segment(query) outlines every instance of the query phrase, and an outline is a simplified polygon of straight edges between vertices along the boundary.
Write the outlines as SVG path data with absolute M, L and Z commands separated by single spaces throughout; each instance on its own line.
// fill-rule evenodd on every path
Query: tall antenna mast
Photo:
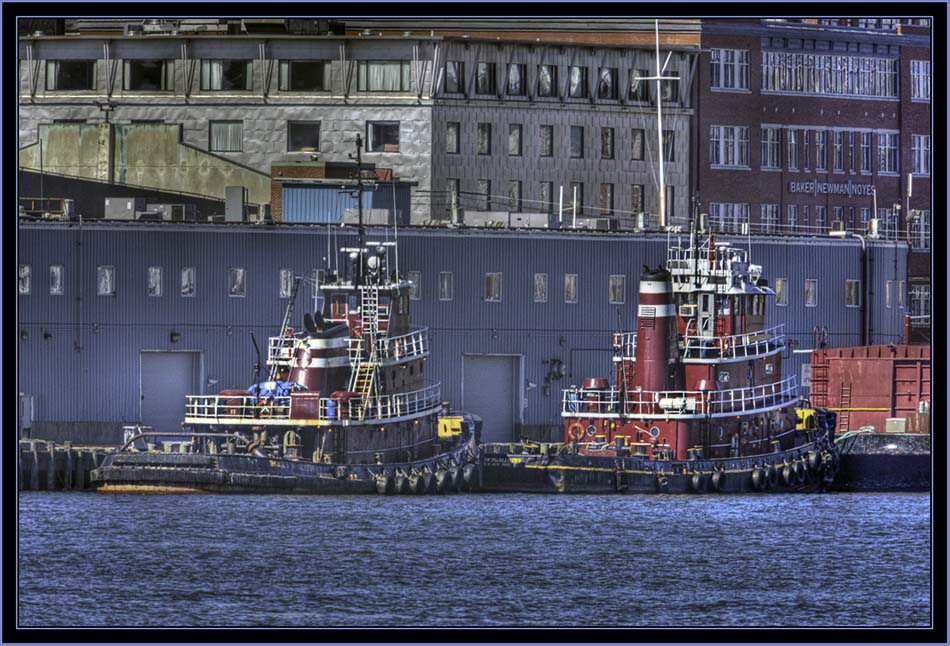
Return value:
M 664 160 L 665 154 L 663 140 L 662 117 L 662 95 L 661 80 L 678 80 L 678 77 L 668 77 L 662 76 L 662 70 L 660 64 L 659 33 L 658 28 L 658 18 L 655 23 L 656 53 L 656 76 L 643 78 L 640 80 L 656 80 L 657 127 L 658 140 L 659 178 L 659 223 L 661 228 L 665 228 L 667 224 L 666 219 L 666 206 Z M 667 63 L 672 53 L 668 56 Z

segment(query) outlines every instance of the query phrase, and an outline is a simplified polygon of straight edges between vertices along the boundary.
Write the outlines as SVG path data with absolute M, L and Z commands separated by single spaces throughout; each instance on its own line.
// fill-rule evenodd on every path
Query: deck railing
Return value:
M 302 419 L 320 421 L 358 420 L 368 422 L 400 418 L 427 413 L 441 406 L 440 383 L 435 383 L 414 391 L 372 397 L 365 400 L 358 397 L 320 397 L 315 417 L 291 418 L 290 397 L 256 397 L 251 395 L 237 396 L 224 395 L 186 396 L 186 418 L 194 421 L 272 424 Z
M 783 381 L 746 388 L 706 391 L 628 391 L 622 395 L 615 387 L 608 389 L 567 389 L 562 392 L 562 417 L 605 417 L 618 416 L 622 410 L 624 415 L 634 417 L 657 417 L 735 414 L 787 405 L 797 400 L 797 383 L 795 377 L 789 377 Z
M 684 336 L 684 348 L 681 356 L 682 360 L 701 359 L 742 359 L 763 356 L 785 347 L 784 324 L 767 329 L 734 335 L 712 337 Z M 619 348 L 623 359 L 635 359 L 637 343 L 636 332 L 614 334 L 614 348 Z

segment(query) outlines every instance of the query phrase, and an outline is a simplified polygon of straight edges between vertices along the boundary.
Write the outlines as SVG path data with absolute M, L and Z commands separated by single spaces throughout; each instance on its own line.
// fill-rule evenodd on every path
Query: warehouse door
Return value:
M 185 411 L 186 396 L 200 394 L 200 352 L 177 352 L 141 351 L 140 373 L 141 395 L 140 407 L 142 424 L 164 432 L 180 430 Z
M 517 440 L 515 436 L 515 424 L 521 422 L 522 383 L 521 374 L 523 359 L 521 355 L 499 355 L 465 354 L 463 360 L 462 409 L 480 416 L 483 420 L 481 438 L 482 442 L 507 442 Z

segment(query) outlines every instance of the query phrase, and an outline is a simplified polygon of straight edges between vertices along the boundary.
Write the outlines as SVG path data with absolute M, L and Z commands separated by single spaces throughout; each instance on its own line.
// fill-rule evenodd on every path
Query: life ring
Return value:
M 583 433 L 583 430 L 579 424 L 574 424 L 571 428 L 569 432 L 572 440 L 577 440 L 579 441 Z

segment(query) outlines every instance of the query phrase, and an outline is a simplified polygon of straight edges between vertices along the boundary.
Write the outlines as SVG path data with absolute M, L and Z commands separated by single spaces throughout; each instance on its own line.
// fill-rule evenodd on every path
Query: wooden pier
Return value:
M 66 442 L 61 445 L 45 440 L 32 439 L 19 441 L 18 491 L 86 490 L 90 489 L 90 472 L 100 465 L 105 455 L 115 449 L 111 447 L 73 446 L 71 442 Z

